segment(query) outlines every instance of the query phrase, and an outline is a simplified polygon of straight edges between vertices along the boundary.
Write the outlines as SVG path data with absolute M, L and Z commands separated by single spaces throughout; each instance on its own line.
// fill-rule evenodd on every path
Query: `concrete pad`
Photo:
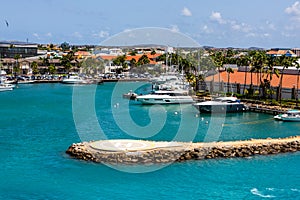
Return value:
M 150 150 L 158 148 L 180 147 L 182 146 L 182 144 L 175 142 L 157 142 L 151 141 L 135 140 L 120 139 L 116 140 L 104 140 L 92 142 L 89 145 L 91 148 L 102 151 L 122 152 L 127 151 L 141 151 Z

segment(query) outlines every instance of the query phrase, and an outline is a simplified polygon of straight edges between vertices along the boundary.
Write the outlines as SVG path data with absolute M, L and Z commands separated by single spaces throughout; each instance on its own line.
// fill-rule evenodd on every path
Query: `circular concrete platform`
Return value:
M 176 142 L 156 142 L 152 141 L 134 140 L 125 140 L 119 139 L 121 140 L 104 140 L 92 142 L 89 144 L 91 148 L 98 150 L 105 151 L 111 151 L 115 152 L 126 151 L 140 151 L 149 150 L 157 148 L 161 148 L 178 147 L 182 146 L 182 145 Z

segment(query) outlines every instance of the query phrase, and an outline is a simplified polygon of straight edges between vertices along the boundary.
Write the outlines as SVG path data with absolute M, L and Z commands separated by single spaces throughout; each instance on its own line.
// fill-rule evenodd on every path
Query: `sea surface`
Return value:
M 281 138 L 300 134 L 300 123 L 285 123 L 274 121 L 272 115 L 255 113 L 250 112 L 224 115 L 210 115 L 200 114 L 191 105 L 145 106 L 122 98 L 122 93 L 133 89 L 139 93 L 147 93 L 151 88 L 149 84 L 138 83 L 106 83 L 96 86 L 75 86 L 56 84 L 44 84 L 20 85 L 14 91 L 0 92 L 0 199 L 180 199 L 300 199 L 300 152 L 277 155 L 242 158 L 193 161 L 171 164 L 167 166 L 160 166 L 147 173 L 133 169 L 131 173 L 105 165 L 71 159 L 64 151 L 73 143 L 96 139 L 138 139 L 164 141 L 225 141 L 255 138 Z

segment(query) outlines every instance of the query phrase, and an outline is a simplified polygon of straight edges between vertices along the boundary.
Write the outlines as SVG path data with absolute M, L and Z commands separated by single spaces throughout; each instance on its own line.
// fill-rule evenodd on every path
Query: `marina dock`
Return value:
M 248 106 L 249 110 L 249 111 L 263 113 L 275 115 L 280 114 L 286 112 L 287 109 L 278 108 L 274 108 L 259 106 L 258 105 L 256 106 L 251 105 L 253 106 Z

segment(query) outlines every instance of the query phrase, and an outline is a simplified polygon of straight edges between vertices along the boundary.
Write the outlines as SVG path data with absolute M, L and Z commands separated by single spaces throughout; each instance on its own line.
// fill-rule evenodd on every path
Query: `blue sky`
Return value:
M 179 32 L 192 38 L 200 44 L 218 47 L 250 47 L 254 46 L 266 48 L 281 47 L 300 47 L 300 0 L 254 0 L 250 1 L 240 0 L 153 0 L 149 1 L 139 0 L 110 0 L 106 1 L 96 0 L 87 0 L 83 1 L 77 0 L 12 0 L 8 1 L 2 1 L 0 9 L 0 40 L 11 40 L 26 41 L 40 43 L 50 43 L 59 44 L 66 41 L 72 44 L 98 44 L 114 35 L 127 30 L 146 27 L 158 27 L 170 29 L 175 32 Z

